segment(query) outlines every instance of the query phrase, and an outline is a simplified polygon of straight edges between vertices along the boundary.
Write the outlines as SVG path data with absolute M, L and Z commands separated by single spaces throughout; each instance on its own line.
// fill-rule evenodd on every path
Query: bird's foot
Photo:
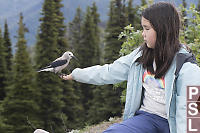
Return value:
M 62 78 L 68 74 L 60 73 L 59 76 L 60 77 Z

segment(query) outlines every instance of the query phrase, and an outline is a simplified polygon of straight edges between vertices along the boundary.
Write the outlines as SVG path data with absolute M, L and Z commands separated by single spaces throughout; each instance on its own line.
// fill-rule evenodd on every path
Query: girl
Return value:
M 143 11 L 141 19 L 141 24 L 143 28 L 143 32 L 144 44 L 128 55 L 122 57 L 110 64 L 106 64 L 102 66 L 98 65 L 83 69 L 77 68 L 71 74 L 61 77 L 65 80 L 75 80 L 79 82 L 98 85 L 109 84 L 113 84 L 127 80 L 127 88 L 126 101 L 124 113 L 124 121 L 120 123 L 111 126 L 103 133 L 182 133 L 186 133 L 186 86 L 200 85 L 200 68 L 195 64 L 189 62 L 184 64 L 175 83 L 175 79 L 176 62 L 175 58 L 178 53 L 188 53 L 187 49 L 184 46 L 180 45 L 179 38 L 180 19 L 177 11 L 172 4 L 165 2 L 160 2 L 150 6 Z

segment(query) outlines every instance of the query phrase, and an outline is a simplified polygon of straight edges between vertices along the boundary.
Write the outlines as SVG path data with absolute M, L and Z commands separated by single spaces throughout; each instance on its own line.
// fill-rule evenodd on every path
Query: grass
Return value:
M 120 123 L 122 120 L 122 118 L 114 117 L 116 118 L 110 118 L 109 121 L 107 121 L 101 122 L 101 123 L 96 125 L 88 126 L 81 130 L 73 130 L 70 132 L 68 133 L 101 133 L 105 130 L 111 125 L 115 123 Z

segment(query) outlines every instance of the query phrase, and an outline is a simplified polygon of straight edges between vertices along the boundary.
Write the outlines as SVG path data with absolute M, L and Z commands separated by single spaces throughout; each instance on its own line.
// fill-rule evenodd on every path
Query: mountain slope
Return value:
M 26 34 L 26 37 L 28 45 L 31 45 L 35 43 L 36 39 L 36 34 L 39 27 L 39 23 L 40 14 L 42 10 L 42 5 L 44 1 L 45 0 L 32 0 L 34 1 L 26 0 L 0 0 L 0 26 L 3 31 L 5 19 L 6 20 L 7 19 L 10 35 L 13 44 L 14 46 L 16 42 L 16 38 L 14 36 L 18 35 L 17 34 L 18 25 L 19 17 L 19 13 L 22 12 L 24 16 L 24 22 L 29 30 L 29 33 Z M 108 17 L 109 6 L 110 0 L 63 0 L 64 8 L 63 6 L 62 10 L 64 14 L 66 24 L 72 20 L 75 14 L 76 10 L 77 7 L 81 7 L 82 11 L 85 11 L 88 5 L 91 5 L 95 1 L 98 8 L 98 12 L 100 16 L 101 21 L 106 21 Z M 176 6 L 180 4 L 182 0 L 170 0 L 171 2 L 176 4 Z M 133 0 L 135 6 L 136 5 L 140 4 L 140 0 Z M 187 0 L 187 3 L 197 3 L 197 1 L 195 0 Z M 154 0 L 155 2 L 158 1 L 162 1 L 160 0 Z M 168 0 L 163 0 L 166 1 L 170 1 Z

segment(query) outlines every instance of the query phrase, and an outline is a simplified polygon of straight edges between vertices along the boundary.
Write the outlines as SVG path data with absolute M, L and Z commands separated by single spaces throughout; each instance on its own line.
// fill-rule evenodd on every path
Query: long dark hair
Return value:
M 156 32 L 157 34 L 157 38 L 155 44 L 155 48 L 153 49 L 147 47 L 146 43 L 144 43 L 141 47 L 142 52 L 142 56 L 138 59 L 138 62 L 142 64 L 144 68 L 145 68 L 152 73 L 155 74 L 155 78 L 159 78 L 164 77 L 170 66 L 177 51 L 179 51 L 180 47 L 179 38 L 180 20 L 179 15 L 176 9 L 172 4 L 165 2 L 159 2 L 155 4 L 154 4 L 147 8 L 142 12 L 142 17 L 143 17 L 148 20 L 149 20 L 153 28 Z M 156 67 L 156 71 L 154 71 L 153 66 L 153 62 L 155 58 Z

